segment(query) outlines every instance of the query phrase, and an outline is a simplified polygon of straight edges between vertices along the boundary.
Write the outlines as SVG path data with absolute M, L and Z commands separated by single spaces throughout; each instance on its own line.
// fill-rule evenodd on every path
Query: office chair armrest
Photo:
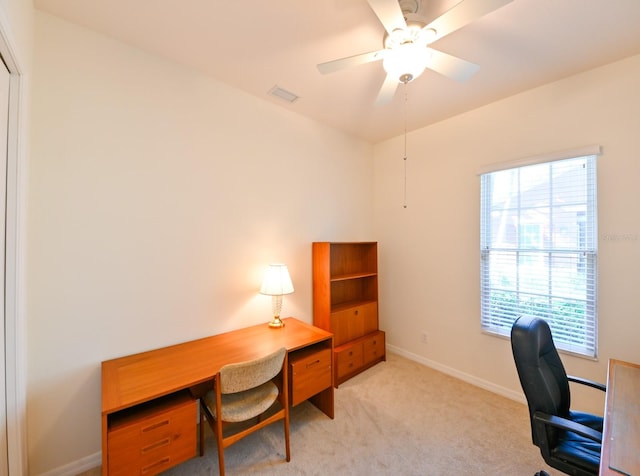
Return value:
M 571 382 L 575 382 L 576 383 L 594 388 L 602 391 L 606 391 L 606 385 L 590 380 L 579 377 L 567 375 L 567 379 Z
M 602 443 L 602 433 L 589 427 L 564 418 L 553 415 L 546 414 L 541 412 L 536 412 L 534 415 L 534 420 L 557 428 L 573 432 L 597 442 Z

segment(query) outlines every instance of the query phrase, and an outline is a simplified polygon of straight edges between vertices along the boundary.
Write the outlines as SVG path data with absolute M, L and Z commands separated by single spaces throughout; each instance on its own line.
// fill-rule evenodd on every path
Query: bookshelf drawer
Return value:
M 346 346 L 342 349 L 336 351 L 336 366 L 337 368 L 336 373 L 337 379 L 339 379 L 358 370 L 363 364 L 363 346 L 361 342 L 350 346 Z
M 366 364 L 381 359 L 385 357 L 385 336 L 384 332 L 380 331 L 369 337 L 364 340 L 363 344 L 364 350 L 363 348 L 364 362 Z

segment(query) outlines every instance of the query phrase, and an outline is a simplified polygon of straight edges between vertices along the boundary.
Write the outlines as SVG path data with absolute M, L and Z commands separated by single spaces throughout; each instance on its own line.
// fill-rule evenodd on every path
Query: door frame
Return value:
M 19 60 L 15 43 L 10 35 L 10 22 L 4 10 L 0 8 L 0 53 L 10 73 L 8 129 L 7 140 L 7 160 L 5 270 L 5 370 L 8 464 L 9 475 L 20 475 L 28 473 L 26 426 L 26 328 L 24 316 L 25 303 L 24 294 L 25 247 L 26 171 L 26 148 L 27 112 L 26 89 L 24 71 Z

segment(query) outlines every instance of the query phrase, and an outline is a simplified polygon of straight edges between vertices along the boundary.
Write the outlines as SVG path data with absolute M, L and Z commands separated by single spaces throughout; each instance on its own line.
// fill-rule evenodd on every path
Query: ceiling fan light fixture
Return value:
M 383 43 L 384 47 L 388 49 L 392 49 L 400 45 L 406 41 L 406 34 L 405 30 L 401 29 L 396 29 L 389 34 L 385 34 L 385 39 L 384 37 Z
M 390 33 L 386 33 L 382 43 L 386 49 L 393 49 L 404 44 L 411 43 L 417 43 L 426 46 L 430 40 L 436 36 L 435 30 L 431 28 L 427 29 L 425 28 L 423 23 L 413 22 L 407 24 L 406 28 L 396 29 Z
M 386 52 L 383 62 L 383 68 L 391 77 L 402 83 L 407 83 L 419 77 L 424 71 L 427 65 L 428 57 L 428 50 L 423 46 L 413 43 L 406 43 Z
M 421 28 L 418 34 L 418 41 L 425 45 L 427 45 L 431 43 L 435 40 L 437 36 L 437 31 L 433 28 Z
M 380 105 L 388 102 L 393 98 L 398 82 L 406 84 L 420 76 L 426 67 L 446 77 L 460 82 L 465 81 L 479 70 L 479 65 L 429 47 L 434 42 L 513 1 L 514 0 L 456 0 L 455 5 L 434 19 L 427 19 L 420 13 L 422 0 L 366 0 L 384 28 L 383 49 L 359 54 L 323 63 L 316 65 L 321 74 L 331 73 L 349 67 L 381 60 L 387 74 L 377 96 L 376 104 Z

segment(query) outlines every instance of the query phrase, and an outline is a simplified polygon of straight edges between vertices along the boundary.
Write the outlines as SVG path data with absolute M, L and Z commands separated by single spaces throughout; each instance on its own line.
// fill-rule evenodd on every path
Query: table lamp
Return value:
M 282 295 L 287 294 L 294 293 L 294 290 L 287 266 L 283 264 L 270 264 L 267 269 L 265 277 L 260 290 L 260 294 L 271 295 L 272 299 L 273 320 L 269 323 L 269 327 L 274 328 L 280 328 L 284 327 L 284 322 L 280 319 L 280 315 L 282 306 Z

